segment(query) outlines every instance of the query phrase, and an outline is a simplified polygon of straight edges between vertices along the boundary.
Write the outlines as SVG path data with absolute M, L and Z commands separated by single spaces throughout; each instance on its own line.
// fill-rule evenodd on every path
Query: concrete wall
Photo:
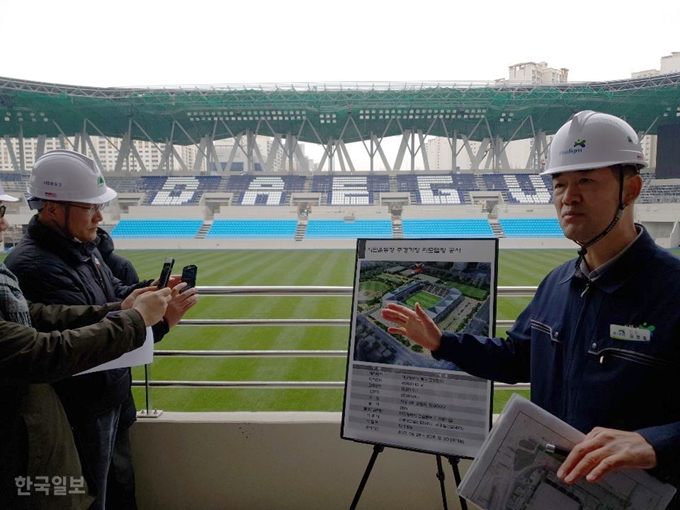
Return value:
M 140 510 L 241 510 L 345 510 L 349 508 L 373 450 L 373 446 L 340 439 L 340 413 L 164 413 L 161 417 L 140 419 L 133 427 L 131 435 L 137 484 L 137 497 Z M 417 510 L 443 508 L 435 455 L 386 448 L 378 457 L 357 509 L 382 509 Z M 452 509 L 459 508 L 452 467 L 443 459 L 448 506 Z M 468 468 L 469 461 L 462 461 L 461 472 Z

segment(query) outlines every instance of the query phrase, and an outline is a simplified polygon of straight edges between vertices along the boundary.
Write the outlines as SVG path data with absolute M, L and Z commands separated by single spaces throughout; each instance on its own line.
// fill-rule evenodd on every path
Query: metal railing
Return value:
M 146 369 L 144 381 L 134 380 L 132 385 L 146 387 L 147 413 L 151 410 L 149 387 L 214 388 L 275 388 L 339 389 L 344 387 L 345 381 L 173 381 L 169 380 L 151 381 Z M 353 287 L 345 286 L 198 286 L 198 293 L 203 296 L 257 296 L 278 297 L 301 296 L 335 297 L 339 296 L 352 297 Z M 156 350 L 153 357 L 204 357 L 208 358 L 261 357 L 297 358 L 308 357 L 347 357 L 347 349 L 341 350 Z M 198 326 L 245 326 L 256 327 L 279 326 L 333 326 L 350 327 L 350 319 L 185 319 L 178 324 L 185 327 Z M 537 286 L 500 286 L 497 293 L 497 297 L 534 297 Z M 495 382 L 495 387 L 523 389 L 529 388 L 529 383 L 510 385 Z M 507 327 L 513 324 L 514 320 L 496 320 L 496 326 Z

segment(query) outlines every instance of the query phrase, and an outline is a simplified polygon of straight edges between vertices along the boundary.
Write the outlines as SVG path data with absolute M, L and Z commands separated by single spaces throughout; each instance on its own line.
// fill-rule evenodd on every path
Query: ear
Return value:
M 642 177 L 638 174 L 625 178 L 624 187 L 624 200 L 627 205 L 631 205 L 639 197 L 643 183 Z
M 52 202 L 46 202 L 42 208 L 39 212 L 39 217 L 44 218 L 53 218 L 58 212 L 59 207 L 56 203 Z

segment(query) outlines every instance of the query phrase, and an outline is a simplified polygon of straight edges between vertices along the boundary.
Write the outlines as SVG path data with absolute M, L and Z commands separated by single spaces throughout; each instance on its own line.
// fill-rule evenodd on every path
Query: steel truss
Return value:
M 0 78 L 0 130 L 14 171 L 26 172 L 25 138 L 37 138 L 37 157 L 44 152 L 46 136 L 59 137 L 60 146 L 91 153 L 99 161 L 98 149 L 90 136 L 99 135 L 118 151 L 114 171 L 125 171 L 134 160 L 143 172 L 169 172 L 177 163 L 183 171 L 209 170 L 219 161 L 214 141 L 229 138 L 235 140 L 226 164 L 229 169 L 237 156 L 243 154 L 248 174 L 258 166 L 269 173 L 296 170 L 308 173 L 311 169 L 298 143 L 312 142 L 324 148 L 317 172 L 353 172 L 358 171 L 346 144 L 360 142 L 370 162 L 368 170 L 375 171 L 377 157 L 388 172 L 414 171 L 417 166 L 430 170 L 425 144 L 431 136 L 445 137 L 452 152 L 451 169 L 455 169 L 460 152 L 465 150 L 475 171 L 500 171 L 509 169 L 506 148 L 511 141 L 530 138 L 532 142 L 526 169 L 539 169 L 548 148 L 548 138 L 573 112 L 587 108 L 605 111 L 624 117 L 644 134 L 655 133 L 658 126 L 680 121 L 680 73 L 640 79 L 541 86 L 516 83 L 383 83 L 256 85 L 180 88 L 101 88 L 64 85 Z M 133 141 L 146 139 L 162 154 L 157 168 L 147 168 Z M 183 145 L 195 145 L 197 156 L 190 168 L 176 148 Z M 401 137 L 395 159 L 390 161 L 384 149 L 386 138 L 395 136 Z M 272 140 L 267 153 L 262 153 L 255 139 L 264 135 Z M 112 140 L 121 139 L 120 148 Z M 480 142 L 475 150 L 471 142 Z

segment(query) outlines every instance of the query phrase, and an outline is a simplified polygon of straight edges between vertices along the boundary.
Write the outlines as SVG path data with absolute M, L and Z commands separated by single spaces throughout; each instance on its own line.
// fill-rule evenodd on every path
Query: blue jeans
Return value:
M 128 429 L 119 430 L 119 422 L 121 414 L 121 405 L 95 418 L 90 418 L 72 423 L 73 430 L 84 473 L 88 482 L 91 494 L 95 496 L 96 500 L 90 510 L 132 510 L 136 509 L 134 494 L 134 475 L 132 469 Z M 107 505 L 107 488 L 111 489 L 116 496 Z M 108 488 L 109 480 L 113 486 Z

